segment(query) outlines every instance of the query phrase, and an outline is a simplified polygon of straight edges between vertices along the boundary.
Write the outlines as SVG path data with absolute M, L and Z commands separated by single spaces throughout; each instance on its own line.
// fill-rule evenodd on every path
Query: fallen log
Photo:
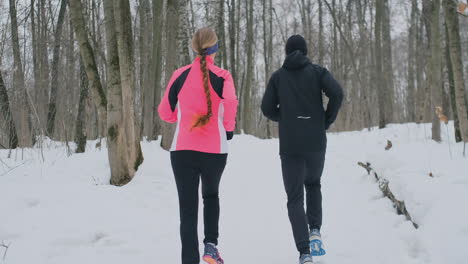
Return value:
M 404 201 L 402 201 L 398 200 L 392 192 L 389 187 L 389 182 L 388 180 L 378 176 L 378 175 L 374 169 L 372 168 L 370 163 L 366 162 L 367 163 L 359 162 L 358 161 L 358 165 L 362 167 L 366 170 L 369 175 L 373 175 L 377 181 L 380 189 L 384 195 L 386 197 L 391 200 L 399 215 L 404 215 L 408 221 L 410 221 L 416 229 L 420 226 L 419 225 L 413 221 L 405 205 Z

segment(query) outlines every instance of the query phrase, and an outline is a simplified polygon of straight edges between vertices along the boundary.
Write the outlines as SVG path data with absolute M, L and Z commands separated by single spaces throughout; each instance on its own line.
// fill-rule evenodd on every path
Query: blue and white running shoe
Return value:
M 205 246 L 205 248 L 203 258 L 204 261 L 209 264 L 224 264 L 224 262 L 220 255 L 218 250 L 215 245 L 211 243 L 207 243 Z
M 312 229 L 310 232 L 310 236 L 309 236 L 311 252 L 312 256 L 322 256 L 326 254 L 323 243 L 321 237 L 320 230 L 318 229 Z
M 313 264 L 313 260 L 311 255 L 309 254 L 303 254 L 300 256 L 299 263 L 300 264 Z

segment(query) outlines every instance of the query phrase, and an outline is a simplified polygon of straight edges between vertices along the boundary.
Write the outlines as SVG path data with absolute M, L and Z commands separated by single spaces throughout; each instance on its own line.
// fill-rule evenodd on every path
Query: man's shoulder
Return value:
M 326 68 L 318 64 L 317 64 L 312 63 L 308 65 L 308 68 L 312 70 L 318 72 L 316 73 L 322 74 L 325 70 L 326 72 Z

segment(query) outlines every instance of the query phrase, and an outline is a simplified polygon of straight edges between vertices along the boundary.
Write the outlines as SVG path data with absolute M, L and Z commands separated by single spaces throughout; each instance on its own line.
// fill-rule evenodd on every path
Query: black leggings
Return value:
M 283 179 L 288 200 L 287 205 L 289 217 L 292 227 L 297 250 L 302 254 L 310 252 L 309 245 L 309 229 L 320 229 L 322 224 L 322 205 L 321 182 L 321 176 L 323 171 L 325 156 L 325 151 L 304 154 L 299 156 L 281 155 Z M 306 203 L 307 211 L 304 210 L 304 186 L 306 191 Z
M 204 208 L 204 243 L 212 243 L 217 245 L 218 241 L 218 224 L 220 211 L 218 193 L 220 180 L 226 164 L 227 154 L 213 154 L 194 151 L 173 151 L 171 154 L 171 161 L 177 187 L 179 199 L 180 219 L 180 232 L 182 244 L 182 264 L 198 264 L 200 260 L 197 228 L 198 222 L 198 195 L 200 178 L 202 183 L 202 192 Z

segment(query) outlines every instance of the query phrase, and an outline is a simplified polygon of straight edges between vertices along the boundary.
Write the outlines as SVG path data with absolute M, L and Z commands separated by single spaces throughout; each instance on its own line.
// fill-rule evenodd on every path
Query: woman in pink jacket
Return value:
M 228 150 L 226 141 L 232 139 L 235 125 L 237 107 L 238 103 L 231 73 L 214 65 L 214 58 L 218 49 L 218 39 L 216 34 L 211 28 L 202 28 L 197 31 L 192 40 L 192 48 L 198 54 L 193 63 L 174 71 L 158 109 L 161 119 L 171 123 L 178 122 L 171 149 L 171 161 L 178 191 L 180 212 L 180 232 L 182 243 L 182 264 L 198 264 L 200 260 L 197 230 L 198 214 L 198 193 L 200 178 L 202 185 L 202 192 L 204 208 L 204 241 L 205 247 L 203 260 L 210 264 L 224 264 L 216 247 L 218 242 L 219 202 L 218 194 L 220 179 L 226 164 Z

